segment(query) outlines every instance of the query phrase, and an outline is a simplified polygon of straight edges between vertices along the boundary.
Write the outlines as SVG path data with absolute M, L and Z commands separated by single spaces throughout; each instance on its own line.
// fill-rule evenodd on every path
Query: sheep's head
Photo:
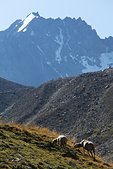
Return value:
M 52 142 L 53 144 L 57 144 L 57 139 L 53 139 Z
M 77 148 L 82 147 L 82 144 L 80 143 L 76 143 L 74 146 L 74 148 Z

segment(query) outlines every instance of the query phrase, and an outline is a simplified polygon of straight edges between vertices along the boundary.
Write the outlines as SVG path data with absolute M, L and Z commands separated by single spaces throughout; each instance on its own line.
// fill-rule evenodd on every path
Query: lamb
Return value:
M 57 144 L 61 147 L 65 147 L 67 143 L 67 137 L 63 135 L 59 135 L 57 138 L 53 139 L 52 143 L 55 144 Z
M 74 146 L 75 148 L 82 147 L 83 147 L 83 149 L 88 151 L 88 152 L 92 157 L 95 161 L 95 148 L 93 142 L 92 142 L 88 140 L 84 140 L 86 139 L 82 140 L 80 143 L 76 143 Z

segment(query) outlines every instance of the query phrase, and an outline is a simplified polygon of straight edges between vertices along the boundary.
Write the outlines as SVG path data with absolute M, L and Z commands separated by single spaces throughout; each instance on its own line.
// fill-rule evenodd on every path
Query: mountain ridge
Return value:
M 58 18 L 56 19 L 49 18 L 45 19 L 38 14 L 31 13 L 25 20 L 18 20 L 13 23 L 7 30 L 0 32 L 0 57 L 1 61 L 0 66 L 0 76 L 9 80 L 26 85 L 34 86 L 38 86 L 50 80 L 56 79 L 60 77 L 64 77 L 75 76 L 83 73 L 96 71 L 104 69 L 108 67 L 113 66 L 113 37 L 102 39 L 99 37 L 94 29 L 79 17 L 78 19 L 67 17 L 63 19 Z
M 16 102 L 19 98 L 23 97 L 23 95 L 31 90 L 32 90 L 33 87 L 30 87 L 24 86 L 20 84 L 15 83 L 2 78 L 0 78 L 0 99 L 1 97 L 0 102 L 0 113 L 5 109 L 9 108 L 7 107 L 11 108 L 11 105 L 12 107 L 15 101 L 16 99 Z

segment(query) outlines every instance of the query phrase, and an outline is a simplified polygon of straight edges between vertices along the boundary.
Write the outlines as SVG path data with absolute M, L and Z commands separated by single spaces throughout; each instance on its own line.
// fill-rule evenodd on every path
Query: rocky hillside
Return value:
M 8 109 L 11 108 L 11 107 L 14 103 L 16 101 L 20 98 L 26 93 L 30 91 L 32 88 L 30 87 L 23 86 L 13 82 L 6 80 L 2 78 L 0 78 L 0 112 L 1 112 L 8 107 Z
M 24 20 L 18 20 L 13 23 L 8 29 L 0 32 L 0 77 L 2 77 L 21 84 L 33 86 L 37 86 L 49 80 L 56 79 L 60 77 L 68 77 L 78 75 L 82 73 L 95 71 L 104 69 L 110 66 L 113 66 L 113 37 L 102 39 L 98 36 L 95 30 L 83 20 L 79 17 L 78 19 L 67 17 L 63 19 L 58 18 L 56 19 L 48 18 L 44 18 L 37 13 L 33 12 L 27 16 Z
M 24 126 L 7 124 L 0 124 L 0 169 L 53 169 L 104 169 L 112 169 L 113 165 L 102 160 L 100 157 L 96 156 L 96 160 L 94 161 L 86 152 L 84 156 L 82 150 L 77 149 L 73 149 L 73 145 L 70 139 L 68 137 L 68 143 L 65 149 L 63 149 L 56 145 L 52 145 L 52 139 L 56 137 L 59 134 L 54 132 L 50 131 L 46 128 L 30 127 L 29 125 L 28 127 Z
M 113 98 L 112 94 L 113 88 L 113 69 L 110 68 L 103 71 L 93 73 L 89 73 L 83 74 L 77 77 L 75 77 L 60 79 L 46 83 L 37 88 L 35 88 L 20 99 L 8 110 L 4 110 L 1 115 L 1 120 L 6 122 L 13 121 L 18 123 L 35 124 L 40 126 L 44 126 L 57 131 L 61 133 L 65 133 L 67 135 L 71 135 L 75 137 L 79 141 L 84 138 L 90 139 L 94 141 L 96 146 L 96 151 L 100 154 L 107 160 L 113 160 L 113 102 Z

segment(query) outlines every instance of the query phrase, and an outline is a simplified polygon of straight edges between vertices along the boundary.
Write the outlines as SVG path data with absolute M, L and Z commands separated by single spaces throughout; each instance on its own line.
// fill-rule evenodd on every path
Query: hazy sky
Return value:
M 55 18 L 59 17 L 63 19 L 67 16 L 76 18 L 80 17 L 84 20 L 95 29 L 100 37 L 102 38 L 110 36 L 113 36 L 113 0 L 0 0 L 0 30 L 3 30 L 9 27 L 15 20 L 19 19 L 23 19 L 29 14 L 32 12 L 36 12 L 38 11 L 41 16 L 46 18 L 51 17 L 51 18 Z

